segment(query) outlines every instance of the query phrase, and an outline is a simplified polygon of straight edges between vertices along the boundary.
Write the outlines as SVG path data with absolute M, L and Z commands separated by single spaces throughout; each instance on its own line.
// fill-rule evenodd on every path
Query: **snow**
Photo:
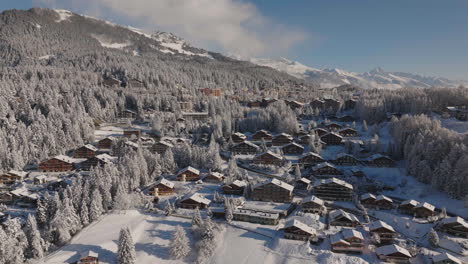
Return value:
M 99 40 L 98 41 L 102 47 L 116 49 L 124 49 L 124 48 L 129 46 L 133 44 L 132 43 L 128 41 L 120 43 L 110 41 L 105 39 L 105 37 L 92 34 L 91 36 L 97 40 Z
M 47 60 L 54 57 L 56 55 L 45 55 L 37 58 L 40 60 Z
M 59 15 L 59 19 L 54 22 L 60 23 L 60 22 L 68 20 L 73 14 L 73 13 L 67 10 L 57 9 L 53 10 Z
M 434 114 L 430 117 L 437 119 L 441 121 L 441 125 L 446 128 L 452 130 L 461 134 L 468 134 L 468 122 L 466 121 L 462 121 L 458 120 L 455 118 L 442 118 L 438 115 Z

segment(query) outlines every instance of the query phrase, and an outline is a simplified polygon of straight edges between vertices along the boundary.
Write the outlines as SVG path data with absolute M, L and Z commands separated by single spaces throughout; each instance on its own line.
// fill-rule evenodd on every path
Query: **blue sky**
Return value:
M 402 71 L 460 79 L 468 79 L 468 0 L 283 0 L 213 0 L 213 3 L 226 2 L 235 2 L 217 6 L 220 8 L 231 8 L 235 14 L 229 23 L 249 24 L 244 27 L 248 32 L 235 37 L 252 43 L 259 41 L 258 48 L 251 52 L 264 51 L 270 56 L 283 56 L 317 68 L 340 68 L 351 71 L 363 72 L 379 66 L 388 71 Z M 222 37 L 212 33 L 217 29 L 196 34 L 199 29 L 186 28 L 169 19 L 160 22 L 158 15 L 151 19 L 141 20 L 148 13 L 127 13 L 118 9 L 101 8 L 101 12 L 87 9 L 86 1 L 103 2 L 102 7 L 110 2 L 117 5 L 118 0 L 35 0 L 34 5 L 49 6 L 70 9 L 79 13 L 93 12 L 97 16 L 122 24 L 131 24 L 145 28 L 152 27 L 175 32 L 197 44 L 221 51 L 230 51 L 229 41 L 210 42 L 210 38 Z M 0 2 L 0 10 L 15 8 L 26 9 L 33 6 L 32 0 L 9 0 Z M 215 16 L 210 23 L 211 17 L 201 12 L 199 14 L 209 24 L 200 24 L 206 29 L 209 25 L 226 22 Z M 126 1 L 120 0 L 121 4 L 118 8 L 125 9 L 125 2 L 138 2 L 146 4 L 151 2 L 180 1 L 176 0 L 148 0 Z M 186 19 L 186 24 L 197 24 L 199 17 L 194 16 Z M 279 47 L 265 51 L 261 43 Z M 249 19 L 241 22 L 242 12 L 249 13 Z M 251 3 L 247 12 L 240 4 Z M 268 32 L 270 27 L 274 29 L 275 35 Z M 251 22 L 261 16 L 261 21 Z M 253 38 L 250 33 L 259 34 Z M 239 29 L 234 26 L 233 30 Z

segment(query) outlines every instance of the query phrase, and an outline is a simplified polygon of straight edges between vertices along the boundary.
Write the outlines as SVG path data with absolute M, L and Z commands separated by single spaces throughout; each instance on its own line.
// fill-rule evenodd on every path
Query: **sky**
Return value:
M 387 71 L 402 71 L 434 76 L 441 76 L 453 79 L 468 79 L 468 0 L 270 0 L 73 0 L 1 0 L 0 10 L 13 9 L 26 9 L 36 6 L 67 9 L 80 14 L 86 14 L 124 25 L 131 25 L 150 31 L 158 30 L 172 32 L 186 39 L 195 46 L 245 57 L 285 57 L 315 68 L 338 68 L 356 72 L 364 72 L 380 66 Z

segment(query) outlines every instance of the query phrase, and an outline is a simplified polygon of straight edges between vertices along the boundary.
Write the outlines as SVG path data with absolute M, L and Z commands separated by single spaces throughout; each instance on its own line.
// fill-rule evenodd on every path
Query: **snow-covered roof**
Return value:
M 209 176 L 213 176 L 219 179 L 221 179 L 225 176 L 224 175 L 218 172 L 212 172 L 207 175 Z
M 56 159 L 67 163 L 73 163 L 73 159 L 67 156 L 63 155 L 58 155 L 56 156 L 52 159 Z
M 350 157 L 354 159 L 356 159 L 353 155 L 346 153 L 340 152 L 342 153 L 338 153 L 335 157 L 335 159 L 341 158 L 344 157 Z
M 265 155 L 267 154 L 272 156 L 278 159 L 282 160 L 282 157 L 279 155 L 275 153 L 270 151 L 268 151 L 261 153 L 257 154 L 254 158 L 261 157 L 259 156 Z
M 369 193 L 367 193 L 362 195 L 361 196 L 361 200 L 369 199 L 370 198 L 375 200 L 376 198 L 373 194 Z
M 267 184 L 273 184 L 285 189 L 289 191 L 293 191 L 294 187 L 294 186 L 291 185 L 282 181 L 273 178 L 263 182 L 257 184 L 253 187 L 254 189 L 260 186 L 263 186 Z
M 322 136 L 323 137 L 330 135 L 333 135 L 340 138 L 344 138 L 342 136 L 337 133 L 333 132 L 330 132 Z
M 33 179 L 42 180 L 47 180 L 48 176 L 44 175 L 40 175 L 36 177 Z
M 276 134 L 275 138 L 282 136 L 283 138 L 283 136 L 289 138 L 290 139 L 294 138 L 292 136 L 286 133 L 281 133 L 277 135 Z
M 388 245 L 377 248 L 375 251 L 377 254 L 378 255 L 390 255 L 394 253 L 400 253 L 409 257 L 410 259 L 411 257 L 411 255 L 408 250 L 399 246 L 392 244 L 390 245 Z
M 99 256 L 99 254 L 93 251 L 87 250 L 89 251 L 82 252 L 80 255 L 80 259 L 83 258 L 87 257 L 91 257 L 98 258 Z
M 257 149 L 260 149 L 258 148 L 260 147 L 255 144 L 249 141 L 245 141 L 240 143 L 239 143 L 235 145 L 234 146 L 234 147 L 237 146 L 244 144 L 246 144 L 253 147 Z
M 233 135 L 235 135 L 241 138 L 246 138 L 246 137 L 243 133 L 237 132 L 233 133 Z
M 131 147 L 135 148 L 139 148 L 139 147 L 138 143 L 137 143 L 130 141 L 126 141 L 124 144 Z
M 87 145 L 81 146 L 92 151 L 97 151 L 98 149 L 94 146 L 89 144 L 85 144 Z
M 343 126 L 335 122 L 332 122 L 327 124 L 324 126 L 329 126 L 333 125 L 341 127 Z
M 380 158 L 384 158 L 387 159 L 392 160 L 391 158 L 385 155 L 380 154 L 376 153 L 378 154 L 374 154 L 366 158 L 367 161 L 372 161 Z
M 324 201 L 321 199 L 313 195 L 306 197 L 302 199 L 301 204 L 308 203 L 308 202 L 312 202 L 320 205 L 324 205 Z
M 435 206 L 432 205 L 426 202 L 424 202 L 419 204 L 415 207 L 418 208 L 425 208 L 431 211 L 434 211 L 435 210 Z
M 39 199 L 39 195 L 37 193 L 33 193 L 25 187 L 24 186 L 9 192 L 12 194 L 16 196 L 23 197 L 27 197 L 31 199 L 35 200 Z
M 318 180 L 314 183 L 314 187 L 315 187 L 328 184 L 333 183 L 340 185 L 341 185 L 350 189 L 353 189 L 353 186 L 350 184 L 344 181 L 333 177 L 333 178 L 324 179 L 320 179 Z
M 12 175 L 16 176 L 25 177 L 28 173 L 24 171 L 11 170 L 6 173 Z
M 376 198 L 377 201 L 384 200 L 386 200 L 392 203 L 393 203 L 393 200 L 390 198 L 384 195 L 378 195 Z
M 342 129 L 338 131 L 340 132 L 348 130 L 353 130 L 351 131 L 357 132 L 357 130 L 351 127 L 344 127 L 346 128 L 342 128 Z
M 166 186 L 170 188 L 174 188 L 174 183 L 164 178 L 159 179 L 155 184 L 156 185 L 157 185 L 161 184 Z
M 445 260 L 449 260 L 453 262 L 458 264 L 462 264 L 461 260 L 460 260 L 454 256 L 445 252 L 440 254 L 439 254 L 432 257 L 433 262 L 441 262 Z
M 415 207 L 419 205 L 419 202 L 415 200 L 410 199 L 412 200 L 407 200 L 403 201 L 400 205 L 410 205 L 415 206 Z
M 109 136 L 105 138 L 104 138 L 98 141 L 102 141 L 107 139 L 112 141 L 116 141 L 117 139 L 117 138 L 113 136 Z
M 303 177 L 297 181 L 302 182 L 306 184 L 310 184 L 312 182 L 308 179 Z
M 242 180 L 243 181 L 239 180 L 237 180 L 233 181 L 230 185 L 233 185 L 239 187 L 243 187 L 247 185 L 247 184 L 246 182 Z
M 109 163 L 113 162 L 116 158 L 117 157 L 113 157 L 107 154 L 99 154 L 101 155 L 97 155 L 96 158 L 104 162 Z
M 189 166 L 185 168 L 180 170 L 177 174 L 177 175 L 181 175 L 181 174 L 186 172 L 189 171 L 198 175 L 200 174 L 200 171 L 199 170 L 194 168 L 190 166 Z
M 337 233 L 331 236 L 330 237 L 331 244 L 341 243 L 345 244 L 349 246 L 351 244 L 345 240 L 344 239 L 344 238 L 341 233 Z
M 454 217 L 451 217 L 442 219 L 441 222 L 443 225 L 448 224 L 456 223 L 466 227 L 468 228 L 468 223 L 462 218 L 458 216 Z
M 204 197 L 198 193 L 195 193 L 190 195 L 185 196 L 182 200 L 188 200 L 190 199 L 196 202 L 208 205 L 212 202 L 210 200 Z
M 309 152 L 304 154 L 301 156 L 301 159 L 308 156 L 312 156 L 322 159 L 324 158 L 319 154 L 313 152 Z
M 295 227 L 299 229 L 312 235 L 312 234 L 316 234 L 316 230 L 313 228 L 307 225 L 296 219 L 292 219 L 285 224 L 284 228 Z
M 154 144 L 161 144 L 171 148 L 172 147 L 174 146 L 170 143 L 166 141 L 161 141 Z
M 326 162 L 321 162 L 323 163 L 320 163 L 316 165 L 313 167 L 312 168 L 313 171 L 326 167 L 331 167 L 336 169 L 336 167 L 330 163 Z
M 292 145 L 293 145 L 302 149 L 304 149 L 304 147 L 294 142 L 287 144 L 281 147 L 284 148 L 288 147 Z
M 344 229 L 343 228 L 342 233 L 344 239 L 354 238 L 358 238 L 362 240 L 364 240 L 362 233 L 354 229 Z
M 395 232 L 394 228 L 388 224 L 382 221 L 378 220 L 373 222 L 369 225 L 369 228 L 371 231 L 374 230 L 381 228 L 384 228 L 390 231 Z
M 346 212 L 341 209 L 336 209 L 338 210 L 333 210 L 329 215 L 330 219 L 333 220 L 337 218 L 342 216 L 346 218 L 351 221 L 355 222 L 359 222 L 359 219 L 354 215 L 350 213 Z

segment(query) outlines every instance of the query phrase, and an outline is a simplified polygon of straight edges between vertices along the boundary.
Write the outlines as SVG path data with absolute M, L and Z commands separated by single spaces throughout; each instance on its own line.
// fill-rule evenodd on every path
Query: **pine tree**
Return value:
M 120 232 L 118 248 L 118 264 L 135 264 L 136 262 L 136 255 L 135 248 L 131 234 L 129 229 L 127 228 L 122 228 Z
M 301 179 L 302 177 L 301 171 L 298 163 L 295 167 L 295 179 L 296 181 Z
M 28 217 L 25 228 L 24 227 L 25 232 L 28 242 L 28 247 L 26 251 L 26 256 L 29 258 L 35 259 L 39 259 L 43 257 L 44 255 L 44 248 L 43 250 L 44 243 L 43 239 L 42 239 L 38 229 L 35 217 L 29 213 Z
M 83 203 L 81 208 L 80 213 L 81 224 L 84 226 L 90 225 L 89 224 L 89 210 L 86 204 L 87 203 Z
M 43 227 L 44 227 L 47 222 L 48 218 L 48 215 L 46 201 L 42 199 L 38 199 L 37 202 L 36 215 L 38 224 Z
M 102 199 L 102 197 L 98 189 L 95 189 L 92 194 L 92 198 L 89 210 L 89 215 L 90 223 L 91 223 L 99 219 L 103 212 Z
M 368 128 L 366 120 L 363 120 L 362 123 L 362 130 L 366 132 L 368 131 Z
M 437 233 L 432 227 L 428 234 L 428 241 L 431 245 L 433 247 L 438 247 L 439 245 L 439 237 Z
M 172 206 L 169 200 L 167 200 L 166 203 L 164 210 L 166 216 L 168 216 L 172 214 L 173 210 Z
M 232 203 L 231 203 L 229 198 L 225 198 L 224 204 L 225 208 L 225 218 L 228 223 L 231 223 L 233 219 L 233 210 Z
M 203 224 L 203 220 L 201 216 L 200 211 L 198 207 L 196 207 L 193 214 L 192 219 L 192 227 L 201 227 Z
M 187 237 L 186 233 L 182 227 L 177 225 L 169 246 L 170 248 L 170 253 L 173 259 L 180 259 L 185 257 L 189 254 L 191 249 L 190 248 L 189 241 Z

